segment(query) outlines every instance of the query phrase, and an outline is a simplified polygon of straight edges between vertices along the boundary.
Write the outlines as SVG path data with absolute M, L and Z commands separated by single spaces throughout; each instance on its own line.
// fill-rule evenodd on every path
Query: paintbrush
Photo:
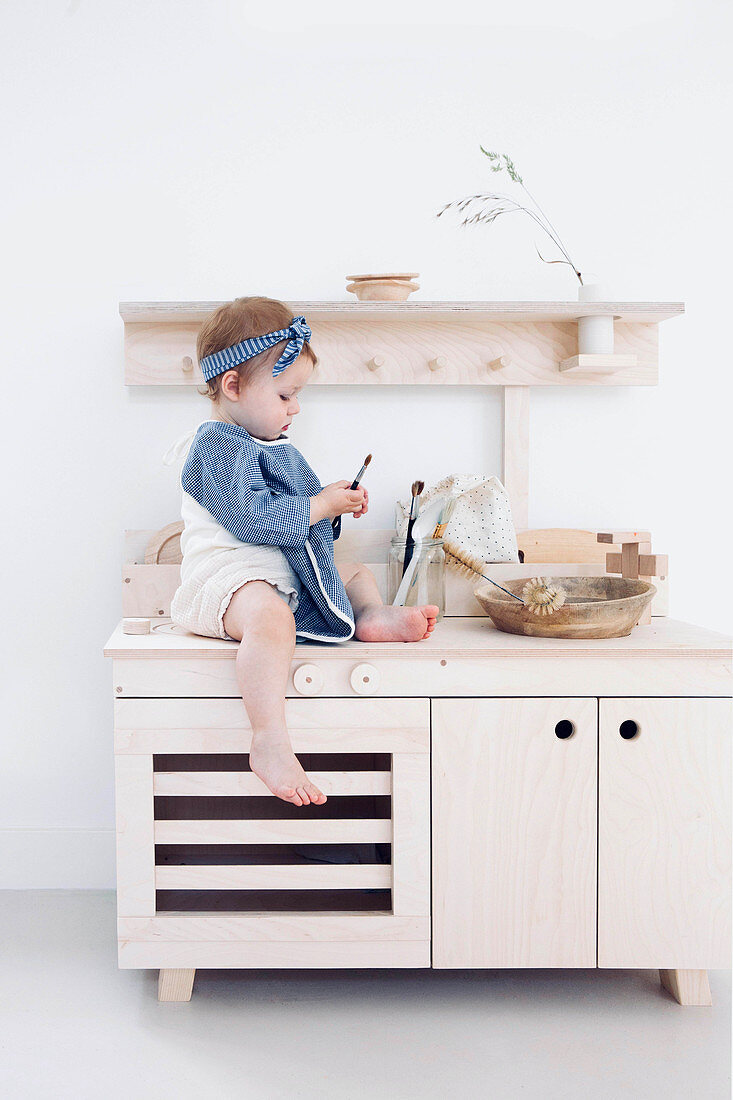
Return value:
M 402 573 L 403 578 L 411 560 L 414 549 L 414 541 L 412 535 L 412 529 L 418 514 L 420 505 L 419 498 L 424 489 L 425 484 L 424 481 L 417 480 L 412 483 L 411 490 L 412 497 L 407 529 L 405 550 Z
M 354 490 L 358 487 L 361 480 L 367 467 L 373 458 L 371 453 L 367 455 L 361 468 L 350 486 L 350 490 Z M 339 514 L 332 522 L 333 533 L 335 538 L 339 535 L 341 523 L 341 517 Z

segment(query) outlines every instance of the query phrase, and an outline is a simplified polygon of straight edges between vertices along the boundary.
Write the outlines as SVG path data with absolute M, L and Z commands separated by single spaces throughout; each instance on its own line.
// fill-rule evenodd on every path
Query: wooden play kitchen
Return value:
M 158 969 L 160 1000 L 188 1000 L 197 968 L 288 968 L 361 967 L 658 969 L 661 983 L 681 1005 L 711 1004 L 707 970 L 731 966 L 731 751 L 733 675 L 729 637 L 667 617 L 668 565 L 646 531 L 527 530 L 530 387 L 538 385 L 655 385 L 658 325 L 684 310 L 678 303 L 449 303 L 355 301 L 290 303 L 311 325 L 319 361 L 312 384 L 503 386 L 504 396 L 504 478 L 525 563 L 489 565 L 489 574 L 503 586 L 541 574 L 601 586 L 611 574 L 655 586 L 649 613 L 623 637 L 538 637 L 498 630 L 473 594 L 479 583 L 448 571 L 445 618 L 422 643 L 297 644 L 288 689 L 287 714 L 294 750 L 328 799 L 325 805 L 296 808 L 273 797 L 247 766 L 251 732 L 235 679 L 236 642 L 192 636 L 171 623 L 168 611 L 179 577 L 181 523 L 162 516 L 160 530 L 126 532 L 121 621 L 104 649 L 113 662 L 119 966 Z M 201 385 L 194 348 L 198 327 L 218 303 L 124 304 L 126 381 L 131 385 Z M 355 524 L 336 542 L 336 558 L 368 562 L 384 591 L 391 531 L 357 530 Z M 614 317 L 615 353 L 604 356 L 577 355 L 577 318 L 594 314 Z

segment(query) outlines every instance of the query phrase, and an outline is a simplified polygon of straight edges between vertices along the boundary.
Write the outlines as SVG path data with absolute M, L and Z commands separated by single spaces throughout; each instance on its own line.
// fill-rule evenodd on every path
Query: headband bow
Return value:
M 286 338 L 286 345 L 280 357 L 273 367 L 273 377 L 277 377 L 293 363 L 301 352 L 305 341 L 310 341 L 312 332 L 304 316 L 300 315 L 292 318 L 290 325 L 286 328 L 262 335 L 246 339 L 230 347 L 204 357 L 200 363 L 204 378 L 208 381 L 215 376 L 235 367 Z

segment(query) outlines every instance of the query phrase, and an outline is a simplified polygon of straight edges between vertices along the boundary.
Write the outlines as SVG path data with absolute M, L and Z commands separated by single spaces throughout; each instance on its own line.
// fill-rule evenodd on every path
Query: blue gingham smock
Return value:
M 244 543 L 278 546 L 301 581 L 303 589 L 294 615 L 297 635 L 317 641 L 348 640 L 354 634 L 354 613 L 334 561 L 332 524 L 328 518 L 310 526 L 310 498 L 322 489 L 319 479 L 301 454 L 286 437 L 273 441 L 259 441 L 240 426 L 217 421 L 206 421 L 197 429 L 181 474 L 181 486 L 225 528 Z

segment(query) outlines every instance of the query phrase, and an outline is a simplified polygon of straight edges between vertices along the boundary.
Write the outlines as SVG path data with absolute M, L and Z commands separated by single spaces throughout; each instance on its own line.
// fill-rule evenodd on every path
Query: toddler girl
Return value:
M 292 750 L 285 719 L 285 694 L 296 637 L 330 642 L 355 638 L 364 641 L 416 641 L 430 636 L 439 610 L 435 605 L 408 608 L 383 605 L 372 571 L 361 564 L 334 565 L 332 519 L 348 513 L 360 518 L 368 511 L 368 492 L 363 488 L 351 490 L 346 479 L 324 486 L 285 433 L 300 410 L 299 395 L 309 381 L 317 359 L 310 345 L 311 331 L 304 317 L 294 317 L 285 304 L 265 297 L 240 298 L 219 308 L 201 327 L 196 351 L 212 403 L 212 416 L 197 428 L 181 474 L 183 519 L 181 581 L 171 604 L 171 620 L 194 633 L 240 641 L 236 663 L 237 680 L 252 727 L 250 767 L 275 795 L 296 805 L 323 804 L 327 797 L 310 781 Z

